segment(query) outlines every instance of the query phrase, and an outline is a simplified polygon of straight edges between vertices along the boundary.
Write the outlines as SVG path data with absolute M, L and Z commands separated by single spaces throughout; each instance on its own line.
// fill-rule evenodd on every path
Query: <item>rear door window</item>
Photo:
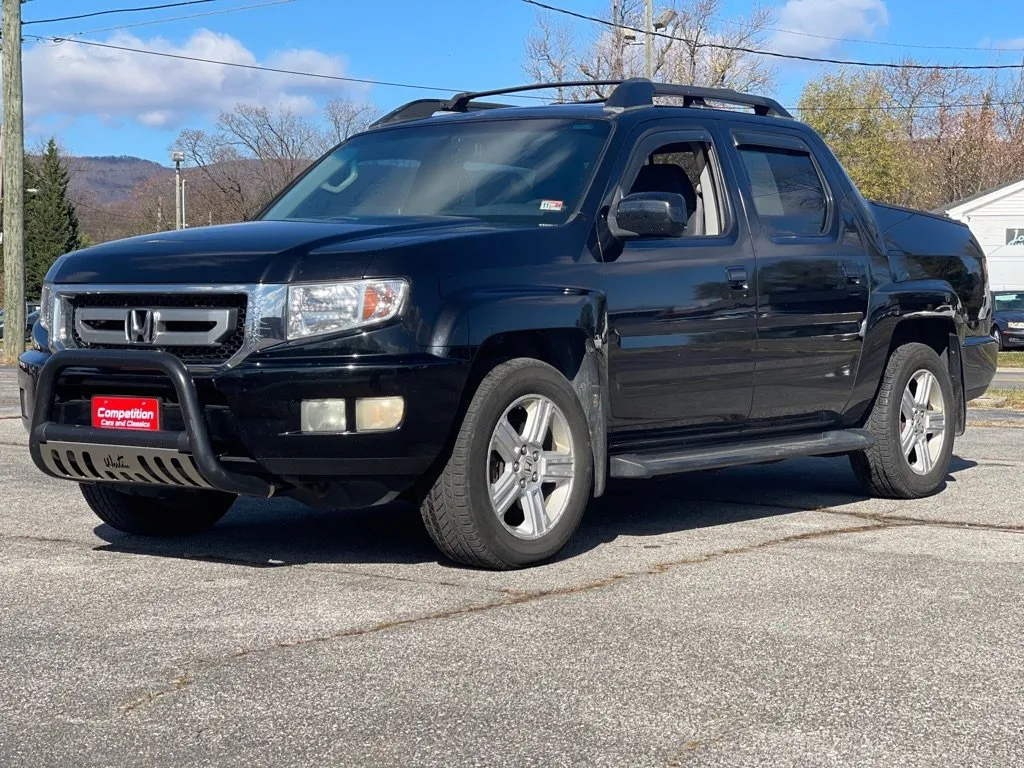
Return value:
M 758 146 L 740 146 L 738 150 L 750 183 L 753 202 L 762 225 L 770 234 L 808 236 L 821 235 L 825 230 L 828 219 L 828 195 L 822 178 L 808 151 L 778 147 Z

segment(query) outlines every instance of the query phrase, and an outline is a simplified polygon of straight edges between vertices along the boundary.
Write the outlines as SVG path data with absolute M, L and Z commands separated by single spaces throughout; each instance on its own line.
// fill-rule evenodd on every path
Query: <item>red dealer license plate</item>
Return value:
M 158 431 L 160 427 L 160 401 L 155 398 L 104 396 L 92 397 L 92 424 L 93 428 L 150 431 Z

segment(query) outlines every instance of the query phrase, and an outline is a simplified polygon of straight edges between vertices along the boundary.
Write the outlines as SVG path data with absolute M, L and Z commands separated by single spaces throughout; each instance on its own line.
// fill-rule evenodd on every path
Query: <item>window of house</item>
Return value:
M 820 175 L 808 152 L 778 148 L 749 146 L 739 150 L 751 184 L 754 205 L 762 225 L 772 234 L 801 235 L 819 235 L 825 230 L 828 211 L 827 195 Z

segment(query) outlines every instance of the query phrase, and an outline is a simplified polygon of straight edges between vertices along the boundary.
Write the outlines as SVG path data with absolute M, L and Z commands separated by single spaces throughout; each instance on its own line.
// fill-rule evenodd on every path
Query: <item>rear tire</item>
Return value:
M 949 471 L 955 435 L 956 406 L 950 376 L 940 357 L 927 345 L 912 343 L 897 348 L 890 357 L 877 397 L 865 427 L 876 439 L 875 445 L 867 451 L 851 454 L 851 463 L 855 473 L 867 492 L 875 496 L 900 499 L 920 498 L 933 494 L 941 487 Z
M 151 494 L 133 493 L 115 486 L 82 484 L 80 488 L 83 496 L 94 513 L 106 524 L 125 533 L 158 537 L 190 535 L 208 529 L 224 516 L 237 498 L 233 495 L 214 491 L 197 491 L 170 489 L 157 489 Z
M 449 459 L 421 504 L 421 514 L 430 537 L 445 555 L 460 563 L 494 569 L 518 568 L 549 559 L 559 552 L 576 530 L 592 493 L 593 463 L 589 430 L 583 410 L 569 382 L 554 367 L 533 359 L 519 358 L 498 365 L 481 382 L 468 408 Z

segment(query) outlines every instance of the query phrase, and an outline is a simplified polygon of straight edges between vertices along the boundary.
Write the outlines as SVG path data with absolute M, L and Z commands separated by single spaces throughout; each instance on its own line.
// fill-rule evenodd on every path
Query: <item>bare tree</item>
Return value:
M 355 134 L 365 130 L 379 117 L 380 112 L 376 106 L 367 102 L 358 103 L 345 98 L 336 98 L 326 104 L 323 111 L 325 126 L 321 132 L 320 151 L 325 152 Z
M 739 49 L 757 49 L 763 44 L 766 29 L 773 21 L 773 12 L 768 8 L 753 7 L 750 15 L 719 23 L 724 9 L 722 0 L 697 0 L 691 4 L 676 8 L 678 15 L 669 31 L 673 40 L 663 40 L 655 71 L 673 82 L 747 91 L 766 92 L 774 86 L 776 73 L 764 58 Z
M 654 40 L 653 60 L 655 77 L 669 82 L 765 92 L 775 86 L 776 72 L 764 58 L 736 48 L 758 49 L 764 42 L 767 30 L 773 19 L 771 9 L 755 7 L 748 17 L 726 18 L 724 0 L 670 0 L 656 9 L 658 15 L 668 10 L 675 11 L 675 18 Z M 555 26 L 548 17 L 541 15 L 527 42 L 523 68 L 526 75 L 536 82 L 555 80 L 614 80 L 640 76 L 644 73 L 643 33 L 634 31 L 644 28 L 644 0 L 611 0 L 605 17 L 613 26 L 602 27 L 581 46 L 577 45 L 570 28 Z M 607 96 L 607 88 L 592 86 L 558 94 L 561 101 Z
M 574 40 L 571 28 L 566 25 L 555 24 L 548 15 L 538 14 L 535 29 L 528 35 L 526 58 L 523 65 L 526 73 L 534 82 L 564 82 L 574 77 Z M 557 93 L 557 101 L 566 101 L 568 95 L 566 89 L 558 88 Z
M 221 114 L 212 130 L 187 129 L 178 134 L 177 146 L 185 153 L 187 165 L 192 166 L 186 173 L 188 220 L 203 223 L 222 223 L 243 220 L 255 214 L 279 191 L 329 148 L 368 126 L 378 113 L 374 106 L 340 98 L 328 102 L 319 121 L 301 116 L 288 109 L 273 110 L 263 106 L 237 105 L 234 110 Z
M 901 68 L 886 70 L 883 81 L 913 149 L 911 196 L 907 203 L 920 207 L 932 208 L 1019 178 L 1024 174 L 1024 112 L 1019 103 L 1024 101 L 1024 81 L 1019 70 L 1012 75 L 986 79 L 962 70 Z M 907 58 L 903 63 L 918 64 Z
M 186 162 L 194 167 L 195 171 L 185 176 L 190 199 L 199 196 L 208 200 L 208 208 L 215 210 L 215 221 L 219 223 L 243 220 L 256 212 L 272 192 L 261 187 L 260 171 L 256 167 L 260 162 L 259 157 L 246 157 L 219 132 L 209 132 L 197 129 L 187 129 L 179 134 L 176 144 L 185 154 Z
M 260 182 L 260 194 L 273 193 L 282 188 L 304 169 L 319 153 L 322 135 L 317 125 L 285 108 L 274 111 L 261 106 L 238 105 L 232 112 L 222 113 L 217 124 L 217 138 L 220 144 L 234 151 L 239 157 L 260 161 L 253 165 Z

